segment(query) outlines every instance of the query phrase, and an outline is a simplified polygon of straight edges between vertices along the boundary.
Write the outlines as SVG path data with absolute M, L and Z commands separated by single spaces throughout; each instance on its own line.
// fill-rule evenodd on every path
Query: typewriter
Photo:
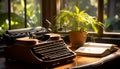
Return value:
M 58 37 L 52 36 L 55 34 L 51 33 L 53 34 L 46 33 L 48 34 L 44 34 L 44 36 L 37 38 L 39 37 L 35 38 L 24 37 L 20 38 L 16 38 L 15 41 L 12 46 L 6 47 L 5 50 L 5 55 L 6 61 L 13 60 L 17 60 L 33 64 L 40 64 L 47 65 L 44 67 L 53 67 L 58 65 L 65 64 L 65 62 L 68 63 L 74 60 L 72 59 L 75 58 L 76 54 L 68 47 L 62 38 L 57 36 Z

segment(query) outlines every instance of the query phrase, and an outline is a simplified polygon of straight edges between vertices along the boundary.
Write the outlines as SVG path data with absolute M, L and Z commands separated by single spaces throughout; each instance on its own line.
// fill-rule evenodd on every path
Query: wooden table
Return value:
M 106 69 L 107 68 L 108 69 L 114 69 L 114 67 L 119 67 L 120 69 L 119 61 L 120 63 L 120 50 L 119 48 L 116 52 L 110 53 L 112 54 L 99 58 L 101 57 L 94 57 L 80 56 L 76 56 L 76 58 L 72 60 L 75 60 L 71 63 L 59 66 L 54 68 L 55 69 L 65 69 L 73 67 L 82 66 L 89 65 L 93 65 L 93 67 L 95 63 L 95 65 L 99 66 L 99 65 L 106 66 L 106 68 L 102 68 L 100 69 Z M 111 67 L 112 67 L 113 68 L 111 68 Z M 98 64 L 98 65 L 97 65 L 97 64 Z
M 0 56 L 0 69 L 8 69 L 6 68 L 11 69 L 41 69 L 41 66 L 39 65 L 28 65 L 30 64 L 16 62 L 10 61 L 6 63 L 5 62 L 5 58 L 3 57 L 2 59 Z M 91 63 L 99 60 L 101 58 L 89 57 L 78 56 L 74 59 L 72 60 L 75 60 L 71 63 L 66 64 L 58 66 L 59 67 L 52 68 L 55 69 L 65 69 L 71 67 L 83 65 Z
M 77 55 L 73 60 L 73 62 L 67 64 L 61 65 L 58 66 L 53 68 L 54 69 L 64 69 L 78 66 L 81 66 L 94 63 L 94 62 L 101 61 L 101 59 L 104 60 L 109 59 L 107 58 L 112 59 L 110 58 L 119 56 L 120 58 L 120 50 L 119 50 L 115 53 L 111 54 L 107 56 L 104 57 L 106 58 L 102 57 L 93 57 L 83 56 L 79 56 Z M 0 58 L 0 69 L 41 69 L 41 66 L 43 65 L 34 65 L 28 64 L 21 62 L 23 63 L 19 62 L 21 63 L 17 62 L 10 61 L 6 63 L 5 62 L 5 58 L 3 57 L 4 58 Z
M 108 59 L 106 60 L 111 60 L 112 57 L 119 57 L 120 60 L 120 49 L 119 51 L 109 55 L 101 58 L 97 57 L 92 57 L 80 56 L 76 56 L 76 58 L 74 58 L 72 63 L 70 63 L 58 66 L 53 68 L 54 69 L 64 69 L 73 67 L 77 66 L 81 66 L 85 65 L 89 64 L 88 65 L 98 61 L 104 60 Z M 5 62 L 5 58 L 4 57 L 0 57 L 0 69 L 41 69 L 41 65 L 34 65 L 23 63 L 19 62 L 21 63 L 17 62 L 10 61 L 6 63 Z M 118 62 L 118 66 L 120 69 L 119 64 L 119 60 Z M 108 67 L 107 69 L 109 69 Z M 116 66 L 116 63 L 115 64 Z
M 70 63 L 56 67 L 53 69 L 64 69 L 72 67 L 84 65 L 92 63 L 100 60 L 102 58 L 96 57 L 92 57 L 80 56 L 76 56 L 75 60 L 74 58 L 73 61 L 74 62 Z

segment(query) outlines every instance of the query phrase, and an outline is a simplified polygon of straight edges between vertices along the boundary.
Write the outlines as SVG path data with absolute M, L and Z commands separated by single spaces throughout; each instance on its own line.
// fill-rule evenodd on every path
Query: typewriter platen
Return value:
M 64 41 L 64 40 L 59 37 L 53 37 L 53 36 L 51 37 L 51 35 L 46 35 L 49 36 L 50 36 L 49 39 L 48 39 L 44 41 L 42 41 L 38 40 L 38 42 L 35 38 L 35 40 L 33 39 L 25 38 L 24 40 L 24 37 L 22 41 L 20 37 L 17 41 L 17 38 L 16 41 L 14 45 L 10 47 L 5 48 L 5 56 L 7 60 L 11 59 L 18 60 L 25 62 L 31 63 L 34 64 L 44 64 L 48 65 L 52 67 L 57 65 L 64 64 L 65 62 L 67 63 L 73 61 L 73 59 L 76 55 L 72 50 L 68 48 L 68 47 Z

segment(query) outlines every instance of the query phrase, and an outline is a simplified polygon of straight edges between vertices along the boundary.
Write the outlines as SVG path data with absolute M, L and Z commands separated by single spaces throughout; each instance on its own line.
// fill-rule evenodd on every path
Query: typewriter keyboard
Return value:
M 56 59 L 54 60 L 58 59 L 67 58 L 75 57 L 75 53 L 69 49 L 63 40 L 56 40 L 54 41 L 50 41 L 44 42 L 33 47 L 32 50 L 35 55 L 39 58 L 45 61 L 53 60 Z

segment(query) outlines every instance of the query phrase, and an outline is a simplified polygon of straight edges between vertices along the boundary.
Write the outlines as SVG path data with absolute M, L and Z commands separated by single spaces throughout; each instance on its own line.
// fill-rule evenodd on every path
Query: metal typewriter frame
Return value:
M 70 49 L 68 47 L 65 43 L 63 39 L 62 41 L 61 39 L 59 40 L 50 40 L 44 41 L 34 45 L 15 45 L 14 42 L 10 43 L 10 46 L 9 43 L 7 45 L 9 46 L 4 49 L 5 53 L 5 55 L 6 61 L 13 60 L 17 60 L 29 63 L 36 64 L 42 64 L 50 66 L 52 66 L 52 67 L 57 65 L 67 63 L 73 61 L 73 58 L 75 58 L 76 54 Z M 60 41 L 65 44 L 64 46 L 68 51 L 72 53 L 71 55 L 64 56 L 56 59 L 50 60 L 46 60 L 46 61 L 41 59 L 37 56 L 35 54 L 32 50 L 32 48 L 39 46 L 41 46 L 43 44 L 55 42 L 57 41 Z M 25 32 L 25 34 L 29 32 L 34 34 L 37 35 L 37 34 L 39 35 L 43 35 L 44 33 L 48 33 L 48 32 L 44 30 L 43 32 L 41 31 L 43 29 L 39 28 L 35 29 L 37 28 L 31 29 L 29 28 L 26 30 L 27 29 L 23 30 L 25 29 L 20 30 L 22 29 L 18 30 L 11 30 L 7 31 L 5 38 L 6 38 L 6 37 L 11 39 L 12 37 L 12 39 L 15 38 L 14 40 L 15 42 L 16 38 L 27 37 L 25 36 L 21 36 L 21 31 L 23 35 Z M 41 30 L 38 30 L 39 29 L 40 29 L 42 29 Z M 9 41 L 11 41 L 10 39 Z M 36 34 L 35 32 L 36 31 Z M 16 36 L 13 36 L 14 35 Z
M 66 62 L 67 63 L 73 61 L 73 57 L 74 59 L 76 54 L 70 49 L 69 49 L 65 44 L 64 49 L 67 48 L 65 49 L 71 53 L 71 54 L 65 56 L 61 56 L 61 57 L 50 60 L 44 60 L 39 57 L 32 51 L 33 49 L 34 48 L 42 45 L 43 44 L 51 43 L 56 42 L 60 42 L 58 41 L 63 42 L 63 40 L 56 40 L 54 41 L 46 41 L 42 43 L 42 42 L 38 44 L 29 46 L 25 45 L 27 46 L 21 45 L 22 46 L 18 45 L 14 45 L 11 47 L 9 47 L 5 48 L 5 53 L 6 61 L 8 61 L 12 59 L 13 60 L 17 60 L 29 63 L 34 64 L 48 64 L 53 67 L 54 66 L 65 63 Z M 50 50 L 49 48 L 48 50 Z M 62 49 L 61 50 L 62 52 Z

